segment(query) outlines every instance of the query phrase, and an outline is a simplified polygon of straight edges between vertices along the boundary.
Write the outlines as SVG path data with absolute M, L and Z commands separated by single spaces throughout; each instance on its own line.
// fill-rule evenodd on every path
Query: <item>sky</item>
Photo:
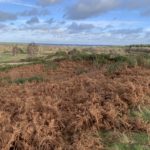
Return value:
M 14 42 L 29 43 L 33 42 L 37 43 L 60 44 L 77 44 L 100 45 L 119 45 L 142 44 L 150 44 L 150 0 L 0 0 L 0 42 Z

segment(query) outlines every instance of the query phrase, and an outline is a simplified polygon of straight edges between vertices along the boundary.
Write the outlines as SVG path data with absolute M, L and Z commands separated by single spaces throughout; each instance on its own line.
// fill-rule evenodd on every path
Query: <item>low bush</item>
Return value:
M 116 73 L 120 71 L 125 68 L 125 63 L 118 62 L 114 62 L 116 63 L 113 63 L 109 65 L 108 65 L 107 69 L 107 73 L 111 74 Z

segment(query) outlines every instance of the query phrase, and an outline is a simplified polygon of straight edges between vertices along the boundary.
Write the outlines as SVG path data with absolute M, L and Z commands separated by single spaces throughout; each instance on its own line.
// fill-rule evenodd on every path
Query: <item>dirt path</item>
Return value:
M 11 62 L 9 63 L 0 63 L 0 66 L 11 65 L 18 65 L 31 64 L 33 62 L 13 62 L 15 63 Z

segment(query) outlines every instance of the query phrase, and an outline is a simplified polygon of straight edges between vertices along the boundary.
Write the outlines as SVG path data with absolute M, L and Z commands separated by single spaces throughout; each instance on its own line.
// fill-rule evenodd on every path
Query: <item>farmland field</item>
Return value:
M 128 49 L 125 47 L 84 47 L 50 46 L 39 46 L 39 50 L 37 55 L 31 58 L 26 52 L 26 45 L 17 45 L 23 50 L 14 56 L 12 54 L 12 45 L 1 45 L 0 48 L 0 149 L 5 150 L 150 150 L 150 53 L 149 49 L 139 49 L 134 48 Z

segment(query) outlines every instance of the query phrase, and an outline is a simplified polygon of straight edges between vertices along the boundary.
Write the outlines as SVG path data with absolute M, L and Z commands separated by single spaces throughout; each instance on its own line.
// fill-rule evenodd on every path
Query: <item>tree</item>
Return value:
M 27 53 L 29 57 L 33 57 L 36 56 L 39 50 L 38 45 L 37 45 L 34 43 L 30 43 L 27 47 Z
M 16 44 L 14 47 L 13 45 L 12 51 L 12 55 L 15 56 L 18 52 L 18 48 Z

